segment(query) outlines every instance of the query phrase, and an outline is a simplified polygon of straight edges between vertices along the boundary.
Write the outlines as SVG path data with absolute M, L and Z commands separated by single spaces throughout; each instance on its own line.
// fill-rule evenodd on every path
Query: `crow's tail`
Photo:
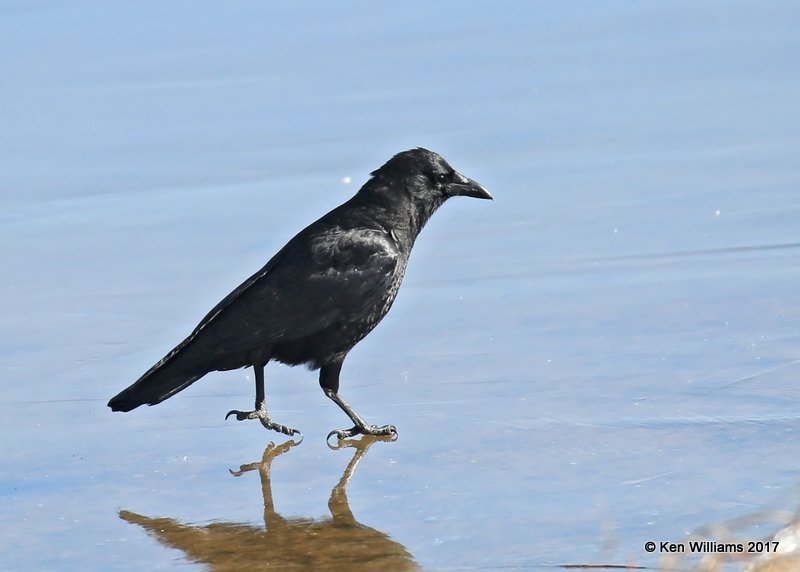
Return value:
M 145 404 L 155 405 L 184 389 L 203 376 L 210 370 L 205 367 L 205 360 L 198 360 L 186 346 L 187 339 L 151 368 L 134 383 L 114 397 L 108 402 L 108 406 L 114 411 L 121 411 L 126 412 Z

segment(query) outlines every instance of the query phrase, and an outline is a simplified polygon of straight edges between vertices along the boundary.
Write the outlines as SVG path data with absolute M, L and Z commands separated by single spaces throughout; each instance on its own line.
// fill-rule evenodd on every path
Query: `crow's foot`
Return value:
M 341 440 L 352 437 L 359 434 L 377 436 L 393 436 L 394 441 L 397 437 L 397 431 L 394 425 L 386 425 L 382 426 L 363 424 L 365 425 L 356 425 L 350 429 L 342 430 L 334 430 L 329 433 L 326 439 L 328 442 L 332 436 L 336 436 L 337 440 Z
M 258 419 L 265 428 L 276 431 L 288 436 L 300 435 L 302 440 L 302 433 L 298 430 L 272 421 L 268 416 L 265 405 L 261 404 L 258 409 L 251 411 L 246 411 L 232 410 L 227 413 L 225 417 L 226 421 L 233 414 L 238 421 Z

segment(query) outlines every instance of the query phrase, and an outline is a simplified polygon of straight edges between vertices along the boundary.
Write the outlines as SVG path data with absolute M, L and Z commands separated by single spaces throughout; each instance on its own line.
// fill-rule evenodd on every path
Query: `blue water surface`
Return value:
M 753 529 L 729 531 L 745 539 L 767 538 L 783 525 L 759 511 L 794 511 L 800 468 L 800 19 L 800 5 L 793 2 L 371 2 L 78 2 L 0 2 L 0 289 L 0 439 L 0 549 L 6 569 L 120 570 L 254 567 L 340 569 L 531 569 L 566 564 L 663 565 L 665 555 L 644 551 L 645 541 L 681 541 L 706 526 L 752 516 Z M 252 371 L 214 373 L 160 406 L 114 415 L 105 403 L 183 338 L 213 305 L 266 261 L 295 232 L 350 196 L 392 154 L 417 145 L 432 148 L 495 194 L 493 203 L 454 198 L 436 214 L 418 241 L 400 296 L 388 317 L 347 359 L 341 392 L 370 422 L 396 424 L 401 438 L 365 450 L 329 451 L 323 437 L 347 420 L 318 390 L 315 373 L 272 364 L 267 370 L 267 401 L 276 420 L 303 429 L 306 441 L 236 478 L 227 471 L 260 459 L 270 440 L 284 441 L 256 424 L 222 420 L 226 411 L 252 403 Z M 328 513 L 346 506 L 363 537 L 343 539 Z M 271 497 L 284 523 L 265 522 L 264 497 Z M 351 472 L 345 504 L 330 491 Z

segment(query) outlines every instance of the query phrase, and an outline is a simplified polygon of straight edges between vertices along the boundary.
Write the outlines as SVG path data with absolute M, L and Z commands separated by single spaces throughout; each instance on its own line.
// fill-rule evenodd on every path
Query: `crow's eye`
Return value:
M 440 183 L 444 183 L 448 180 L 448 175 L 445 173 L 440 173 L 436 175 L 436 180 Z

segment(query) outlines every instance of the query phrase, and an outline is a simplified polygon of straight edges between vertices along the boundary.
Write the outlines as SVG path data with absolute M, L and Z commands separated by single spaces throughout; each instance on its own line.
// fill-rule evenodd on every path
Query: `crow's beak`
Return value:
M 451 195 L 458 196 L 466 196 L 476 198 L 493 200 L 493 197 L 485 188 L 475 181 L 464 176 L 456 172 L 453 177 L 454 181 L 448 185 L 448 189 Z

